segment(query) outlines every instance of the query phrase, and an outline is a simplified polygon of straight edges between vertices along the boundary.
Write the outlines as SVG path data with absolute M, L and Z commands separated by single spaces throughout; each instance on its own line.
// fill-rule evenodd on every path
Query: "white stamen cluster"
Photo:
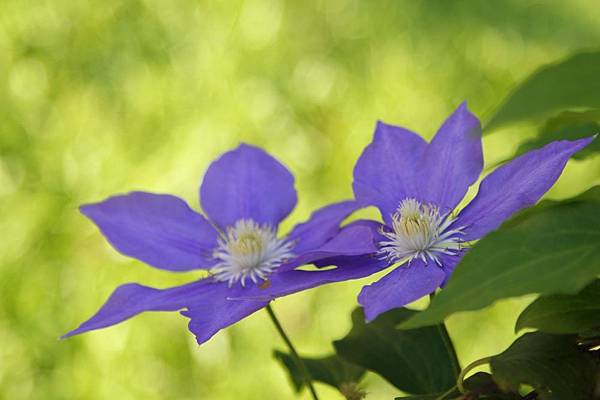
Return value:
M 230 287 L 239 281 L 244 287 L 248 278 L 255 283 L 264 280 L 287 259 L 293 257 L 292 249 L 293 243 L 277 238 L 275 230 L 268 225 L 260 225 L 252 220 L 243 219 L 236 222 L 234 226 L 228 228 L 226 234 L 219 238 L 218 245 L 212 256 L 220 261 L 212 269 L 215 279 L 221 281 L 227 281 Z
M 382 231 L 383 235 L 390 240 L 380 242 L 381 247 L 379 253 L 394 263 L 409 261 L 418 258 L 425 262 L 432 261 L 441 266 L 439 257 L 443 254 L 454 254 L 461 249 L 462 240 L 458 237 L 462 234 L 461 228 L 448 229 L 456 219 L 446 214 L 442 216 L 438 207 L 430 204 L 426 205 L 413 198 L 407 198 L 402 201 L 392 217 L 392 232 Z

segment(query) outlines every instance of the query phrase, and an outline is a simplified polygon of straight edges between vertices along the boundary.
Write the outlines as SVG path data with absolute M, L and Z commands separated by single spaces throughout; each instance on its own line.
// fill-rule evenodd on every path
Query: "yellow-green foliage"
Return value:
M 486 118 L 513 86 L 539 66 L 600 43 L 600 6 L 594 1 L 467 1 L 249 0 L 245 1 L 149 0 L 1 0 L 0 5 L 0 399 L 280 399 L 294 396 L 283 369 L 272 360 L 272 347 L 284 347 L 261 311 L 198 347 L 186 327 L 187 321 L 175 313 L 147 314 L 113 328 L 62 341 L 57 338 L 91 315 L 118 284 L 133 281 L 163 287 L 195 279 L 199 273 L 174 274 L 158 271 L 117 254 L 77 209 L 77 205 L 134 189 L 179 194 L 197 208 L 197 186 L 210 160 L 243 141 L 263 146 L 296 173 L 300 204 L 282 229 L 305 218 L 313 208 L 351 196 L 351 169 L 362 148 L 369 142 L 376 119 L 409 127 L 429 138 L 448 113 L 465 99 L 473 111 Z M 358 290 L 362 282 L 333 285 L 279 300 L 273 305 L 304 355 L 320 355 L 331 350 L 330 341 L 347 333 Z M 505 301 L 487 310 L 450 318 L 449 327 L 463 361 L 500 351 L 513 340 L 512 323 L 523 300 Z M 572 162 L 550 197 L 574 195 L 600 178 L 598 158 Z M 511 155 L 522 140 L 535 132 L 535 126 L 517 126 L 483 139 L 488 166 Z M 367 376 L 368 391 L 373 399 L 390 398 L 398 392 L 377 377 Z M 323 399 L 341 399 L 333 390 L 318 385 Z

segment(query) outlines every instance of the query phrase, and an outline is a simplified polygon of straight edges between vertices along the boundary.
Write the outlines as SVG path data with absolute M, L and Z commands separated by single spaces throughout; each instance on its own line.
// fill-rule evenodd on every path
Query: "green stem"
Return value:
M 460 373 L 458 377 L 456 386 L 460 392 L 461 393 L 465 395 L 466 391 L 464 387 L 464 377 L 465 379 L 467 373 L 473 369 L 481 365 L 487 364 L 491 361 L 491 357 L 486 357 L 481 359 L 480 359 L 473 362 L 463 369 Z
M 309 390 L 313 399 L 315 400 L 319 400 L 316 392 L 313 386 L 311 377 L 304 363 L 301 359 L 291 341 L 285 332 L 283 328 L 270 305 L 266 305 L 266 309 L 270 317 L 278 332 L 288 347 L 292 357 L 295 361 L 300 371 L 304 378 L 305 383 Z
M 449 389 L 449 390 L 442 394 L 434 400 L 442 400 L 444 399 L 452 393 L 457 389 L 457 388 L 456 384 Z
M 440 332 L 441 337 L 444 345 L 450 357 L 450 361 L 455 374 L 455 376 L 459 374 L 461 370 L 457 355 L 453 344 L 446 327 L 444 323 L 437 325 Z
M 444 323 L 437 325 L 438 330 L 440 331 L 440 335 L 442 339 L 444 345 L 451 359 L 451 363 L 455 374 L 458 375 L 461 369 L 455 349 L 446 327 Z M 432 301 L 435 296 L 435 291 L 429 294 L 430 302 Z

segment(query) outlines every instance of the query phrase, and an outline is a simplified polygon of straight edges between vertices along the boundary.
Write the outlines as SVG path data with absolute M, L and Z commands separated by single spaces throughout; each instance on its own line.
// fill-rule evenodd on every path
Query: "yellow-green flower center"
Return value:
M 255 283 L 263 280 L 286 260 L 294 256 L 291 251 L 292 243 L 277 238 L 275 230 L 268 225 L 260 225 L 252 220 L 243 219 L 236 222 L 234 226 L 228 228 L 226 234 L 219 238 L 218 243 L 213 255 L 218 261 L 212 271 L 216 280 L 228 282 L 230 286 L 239 281 L 244 286 L 248 278 Z
M 392 216 L 392 225 L 393 231 L 383 231 L 382 233 L 388 240 L 380 242 L 380 253 L 393 262 L 409 261 L 418 258 L 425 262 L 432 261 L 441 266 L 440 256 L 444 254 L 455 254 L 461 247 L 462 241 L 459 237 L 462 233 L 461 228 L 449 229 L 456 219 L 446 214 L 440 214 L 439 207 L 429 204 L 424 204 L 412 198 L 407 198 L 400 202 L 398 209 Z

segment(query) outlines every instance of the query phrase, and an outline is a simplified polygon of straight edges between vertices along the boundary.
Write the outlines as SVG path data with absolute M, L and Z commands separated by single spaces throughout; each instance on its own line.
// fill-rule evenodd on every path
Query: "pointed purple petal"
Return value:
M 286 270 L 295 268 L 302 265 L 311 263 L 317 260 L 340 256 L 354 256 L 375 253 L 378 249 L 376 244 L 380 238 L 378 231 L 379 223 L 372 221 L 356 221 L 340 229 L 338 234 L 318 248 L 302 253 L 295 258 L 279 268 L 279 270 Z
M 416 134 L 406 129 L 378 122 L 375 131 L 373 141 L 367 146 L 358 160 L 354 169 L 354 178 L 353 187 L 356 199 L 364 205 L 374 205 L 378 207 L 385 222 L 390 223 L 392 214 L 396 211 L 400 201 L 408 197 L 416 197 L 418 193 L 417 188 L 418 184 L 415 173 L 418 162 L 426 146 L 426 142 Z
M 200 198 L 203 209 L 210 219 L 222 229 L 234 225 L 239 219 L 250 219 L 262 224 L 269 224 L 275 227 L 290 213 L 295 206 L 297 200 L 293 176 L 283 165 L 263 150 L 253 146 L 242 144 L 237 148 L 224 154 L 209 166 L 200 189 Z
M 480 238 L 497 227 L 514 213 L 537 202 L 545 192 L 549 190 L 560 175 L 570 157 L 590 143 L 594 138 L 586 138 L 574 141 L 556 141 L 536 150 L 531 151 L 498 168 L 484 179 L 481 184 L 477 195 L 471 202 L 459 215 L 457 225 L 466 226 L 465 233 L 465 240 L 474 240 Z
M 266 291 L 274 297 L 279 297 L 326 284 L 362 278 L 373 274 L 380 271 L 388 266 L 387 261 L 376 258 L 372 255 L 363 255 L 361 256 L 353 256 L 330 258 L 328 264 L 333 266 L 337 264 L 336 268 L 332 269 L 312 271 L 294 270 L 283 272 L 273 277 L 270 288 Z
M 267 300 L 249 299 L 242 299 L 238 296 L 234 296 L 235 290 L 231 289 L 226 292 L 231 294 L 234 298 L 224 297 L 213 298 L 203 302 L 196 302 L 189 306 L 187 310 L 181 314 L 191 319 L 187 328 L 195 335 L 197 343 L 201 344 L 213 337 L 216 333 L 225 328 L 232 325 L 255 312 L 265 307 L 270 302 Z
M 295 226 L 288 236 L 289 239 L 296 242 L 294 252 L 298 254 L 318 248 L 339 232 L 341 222 L 360 207 L 359 203 L 355 201 L 345 201 L 326 206 L 315 211 L 307 221 Z
M 410 265 L 405 264 L 397 267 L 378 281 L 370 285 L 363 287 L 358 297 L 358 301 L 364 308 L 366 319 L 368 323 L 380 314 L 394 308 L 399 308 L 435 291 L 442 283 L 445 278 L 445 274 L 443 270 L 437 266 L 430 263 L 426 266 L 421 260 L 413 260 Z
M 214 263 L 211 256 L 212 251 L 216 246 L 217 233 L 205 218 L 191 209 L 184 201 L 174 196 L 141 192 L 134 192 L 124 195 L 115 196 L 98 203 L 85 205 L 80 208 L 81 212 L 95 223 L 110 243 L 121 253 L 138 259 L 157 268 L 174 271 L 184 271 L 211 267 Z
M 479 121 L 467 108 L 464 102 L 443 124 L 425 151 L 419 169 L 419 178 L 420 200 L 438 205 L 445 212 L 452 211 L 465 195 L 469 186 L 476 182 L 483 168 L 483 161 L 481 139 L 481 126 Z
M 226 287 L 226 285 L 213 283 L 206 279 L 180 286 L 166 289 L 157 289 L 133 283 L 122 285 L 115 290 L 106 302 L 96 314 L 77 328 L 63 336 L 64 338 L 90 331 L 111 326 L 128 319 L 140 313 L 148 311 L 176 311 L 185 307 L 193 300 L 203 299 L 208 301 L 220 287 Z

